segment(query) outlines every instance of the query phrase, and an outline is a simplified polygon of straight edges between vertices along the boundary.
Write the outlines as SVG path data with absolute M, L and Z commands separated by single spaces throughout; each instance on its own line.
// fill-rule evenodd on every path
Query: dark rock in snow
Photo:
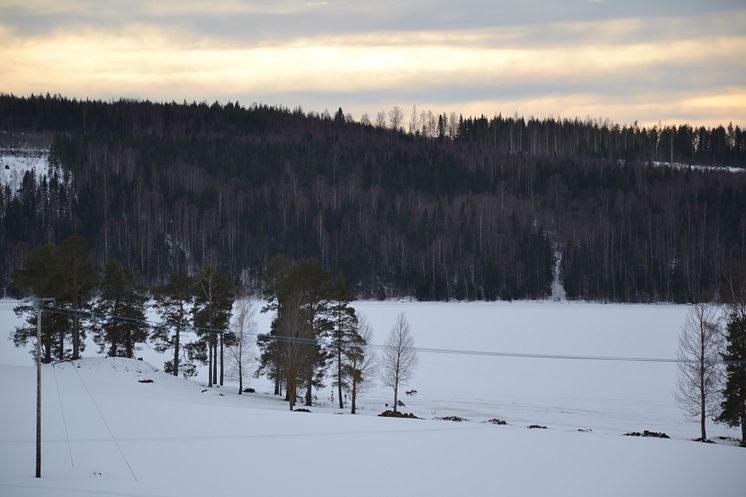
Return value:
M 465 418 L 458 416 L 446 416 L 444 417 L 436 417 L 435 419 L 441 420 L 458 422 L 469 421 L 467 418 Z
M 528 426 L 528 429 L 547 429 L 547 427 L 542 425 L 534 424 Z
M 507 425 L 507 422 L 503 420 L 497 418 L 493 418 L 489 420 L 486 422 L 496 425 Z
M 299 412 L 310 413 L 312 412 L 308 409 L 304 408 L 296 408 L 298 409 L 293 409 L 293 412 Z
M 662 432 L 656 432 L 645 430 L 643 433 L 637 432 L 629 432 L 624 434 L 625 436 L 646 437 L 669 439 L 670 437 L 666 434 Z
M 421 419 L 411 413 L 404 413 L 396 411 L 391 410 L 387 410 L 378 415 L 381 417 L 391 417 L 398 418 L 417 419 Z
M 138 380 L 139 383 L 153 383 L 153 380 L 151 379 L 141 379 L 143 380 Z
M 255 389 L 253 388 L 246 388 L 242 391 L 245 393 L 255 393 Z

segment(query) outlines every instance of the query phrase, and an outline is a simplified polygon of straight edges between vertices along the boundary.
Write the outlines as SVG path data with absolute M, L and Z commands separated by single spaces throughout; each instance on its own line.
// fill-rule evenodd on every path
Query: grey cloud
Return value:
M 73 30 L 85 28 L 116 29 L 132 24 L 146 24 L 188 30 L 196 36 L 223 38 L 245 42 L 276 41 L 290 38 L 375 32 L 424 31 L 526 28 L 531 36 L 543 38 L 564 35 L 560 33 L 544 33 L 530 28 L 540 24 L 637 18 L 647 22 L 650 28 L 640 35 L 657 36 L 654 19 L 673 17 L 699 18 L 732 10 L 744 10 L 744 3 L 736 1 L 703 2 L 690 0 L 670 1 L 628 0 L 624 2 L 605 2 L 538 0 L 519 2 L 481 0 L 464 0 L 457 2 L 443 0 L 363 1 L 323 2 L 289 1 L 235 2 L 217 3 L 225 7 L 217 8 L 211 2 L 193 3 L 169 0 L 158 2 L 135 0 L 130 2 L 85 0 L 46 8 L 20 2 L 0 8 L 0 23 L 22 35 L 39 35 L 54 29 Z M 731 23 L 730 30 L 742 29 L 741 25 Z

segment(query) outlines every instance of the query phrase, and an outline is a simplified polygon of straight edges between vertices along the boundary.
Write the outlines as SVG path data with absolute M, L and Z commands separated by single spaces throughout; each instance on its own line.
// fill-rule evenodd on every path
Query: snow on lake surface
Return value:
M 698 424 L 684 418 L 673 397 L 677 366 L 664 363 L 480 356 L 453 351 L 481 351 L 556 355 L 654 358 L 675 358 L 679 331 L 687 309 L 677 305 L 630 305 L 544 302 L 478 303 L 356 302 L 355 307 L 367 317 L 375 332 L 374 344 L 383 344 L 398 313 L 406 313 L 418 347 L 452 351 L 448 353 L 420 351 L 417 371 L 407 388 L 419 390 L 415 397 L 402 396 L 407 408 L 425 420 L 399 420 L 374 417 L 392 400 L 390 390 L 379 384 L 364 393 L 358 417 L 343 413 L 331 404 L 331 384 L 317 392 L 319 405 L 309 414 L 287 412 L 287 404 L 271 396 L 271 385 L 265 379 L 249 379 L 257 394 L 237 396 L 233 385 L 205 391 L 203 385 L 158 373 L 165 357 L 146 347 L 139 353 L 146 361 L 97 358 L 91 345 L 84 360 L 44 367 L 44 479 L 33 479 L 34 368 L 27 352 L 14 348 L 11 341 L 0 339 L 0 461 L 0 495 L 294 495 L 476 495 L 743 496 L 746 485 L 746 449 L 721 444 L 709 445 L 689 441 L 698 436 Z M 0 332 L 7 336 L 18 322 L 6 302 L 0 302 Z M 673 440 L 624 437 L 623 432 L 646 430 L 667 432 Z M 709 423 L 709 436 L 738 437 L 738 431 Z M 470 419 L 460 423 L 432 419 L 455 414 Z M 267 331 L 270 315 L 257 315 L 260 332 Z M 506 427 L 483 422 L 495 417 L 509 421 Z M 546 425 L 547 430 L 525 428 L 530 424 Z M 152 379 L 155 383 L 141 384 L 138 379 Z

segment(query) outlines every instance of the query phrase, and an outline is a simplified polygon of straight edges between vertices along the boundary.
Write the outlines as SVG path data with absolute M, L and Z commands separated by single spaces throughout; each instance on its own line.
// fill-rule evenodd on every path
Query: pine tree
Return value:
M 61 295 L 56 304 L 72 308 L 72 360 L 80 359 L 80 352 L 85 348 L 85 327 L 81 326 L 81 317 L 78 310 L 86 310 L 89 306 L 93 291 L 96 287 L 98 277 L 96 268 L 91 264 L 88 254 L 88 245 L 86 239 L 81 236 L 72 236 L 63 241 L 56 251 L 57 259 L 61 272 L 61 285 L 60 289 Z
M 332 340 L 330 354 L 333 358 L 336 378 L 334 383 L 338 391 L 339 409 L 344 408 L 342 391 L 349 389 L 348 377 L 343 373 L 346 369 L 349 349 L 357 337 L 357 317 L 354 309 L 350 304 L 352 297 L 347 287 L 345 279 L 342 275 L 338 275 L 331 290 L 329 307 L 332 325 L 331 336 Z
M 229 326 L 231 312 L 234 300 L 234 293 L 228 275 L 218 270 L 217 265 L 210 260 L 196 276 L 194 288 L 195 300 L 193 310 L 194 326 L 208 330 L 199 333 L 201 338 L 197 343 L 190 346 L 190 357 L 208 365 L 208 386 L 212 387 L 215 383 L 223 384 L 224 374 L 224 346 L 231 341 Z M 220 368 L 218 377 L 218 364 Z
M 54 356 L 63 361 L 70 351 L 68 345 L 72 345 L 72 359 L 78 359 L 84 347 L 85 329 L 81 321 L 80 310 L 87 310 L 97 282 L 97 270 L 89 261 L 87 243 L 84 237 L 72 236 L 65 240 L 59 245 L 48 244 L 37 247 L 26 258 L 22 269 L 14 273 L 13 278 L 15 286 L 40 298 L 53 298 L 56 306 L 66 308 L 65 315 L 55 312 L 45 314 L 44 338 L 42 342 L 44 360 L 50 362 Z M 28 325 L 15 330 L 14 341 L 17 346 L 25 345 L 30 337 L 36 334 L 36 312 L 34 306 L 20 305 L 15 310 L 18 316 L 25 315 Z
M 137 345 L 146 342 L 148 334 L 148 327 L 145 323 L 145 307 L 146 297 L 135 281 L 131 271 L 117 260 L 112 258 L 106 263 L 101 289 L 101 298 L 96 307 L 96 312 L 100 317 L 101 327 L 94 334 L 94 340 L 99 347 L 100 352 L 106 352 L 107 356 L 133 358 Z
M 730 316 L 726 328 L 727 346 L 723 358 L 726 362 L 726 381 L 722 393 L 723 400 L 721 404 L 721 412 L 716 420 L 731 426 L 741 425 L 742 445 L 746 446 L 746 362 L 746 315 L 734 312 Z
M 305 401 L 306 406 L 312 406 L 312 387 L 322 388 L 327 365 L 328 355 L 321 345 L 320 339 L 328 333 L 331 327 L 328 296 L 329 292 L 329 276 L 323 269 L 319 260 L 310 258 L 302 260 L 292 267 L 283 290 L 284 295 L 299 295 L 298 304 L 307 321 L 306 329 L 308 334 L 305 338 L 308 361 L 306 362 L 305 377 L 306 388 Z
M 191 309 L 194 302 L 194 281 L 185 274 L 172 273 L 168 283 L 154 291 L 155 307 L 161 315 L 161 325 L 154 328 L 151 336 L 155 349 L 160 352 L 173 351 L 172 359 L 165 362 L 164 367 L 165 372 L 178 376 L 180 372 L 186 377 L 194 376 L 196 372 L 196 367 L 184 354 L 185 349 L 181 346 L 182 333 L 193 327 Z

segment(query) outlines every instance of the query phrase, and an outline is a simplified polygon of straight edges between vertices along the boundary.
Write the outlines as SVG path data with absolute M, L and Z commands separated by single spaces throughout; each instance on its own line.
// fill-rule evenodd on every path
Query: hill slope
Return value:
M 33 245 L 60 241 L 74 232 L 88 237 L 97 264 L 115 255 L 147 283 L 161 282 L 173 270 L 194 270 L 212 252 L 237 281 L 257 287 L 269 256 L 283 252 L 291 258 L 318 257 L 327 271 L 344 273 L 360 297 L 413 295 L 422 300 L 542 298 L 550 294 L 555 262 L 560 256 L 559 275 L 569 298 L 621 301 L 689 301 L 729 294 L 724 278 L 738 272 L 746 258 L 746 175 L 728 170 L 653 166 L 653 161 L 670 159 L 717 165 L 720 157 L 741 158 L 745 134 L 739 129 L 692 130 L 686 127 L 661 130 L 611 127 L 573 121 L 506 119 L 461 121 L 454 135 L 411 134 L 278 108 L 141 102 L 82 102 L 54 97 L 19 98 L 0 95 L 0 143 L 47 141 L 52 172 L 45 178 L 28 178 L 20 195 L 5 189 L 0 193 L 0 274 L 8 288 L 10 275 Z M 682 147 L 675 152 L 664 148 L 675 142 Z

